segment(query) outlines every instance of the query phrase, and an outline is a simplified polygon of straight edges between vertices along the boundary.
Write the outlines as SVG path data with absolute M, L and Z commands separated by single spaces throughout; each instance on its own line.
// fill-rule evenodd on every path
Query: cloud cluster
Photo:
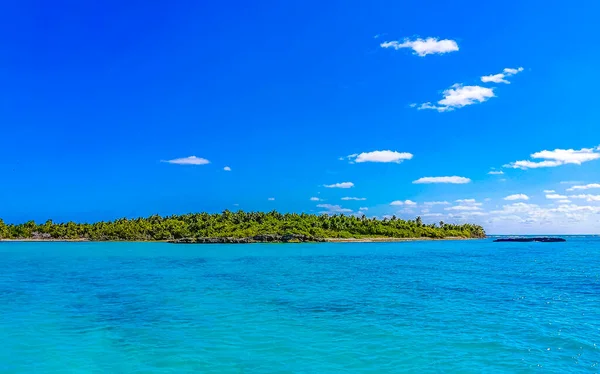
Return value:
M 482 82 L 487 83 L 491 82 L 496 83 L 501 83 L 510 84 L 510 83 L 506 78 L 506 77 L 511 76 L 523 71 L 523 67 L 518 67 L 520 68 L 505 68 L 502 73 L 495 74 L 491 75 L 483 76 L 480 78 Z
M 348 201 L 363 201 L 367 200 L 366 198 L 352 197 L 342 197 L 341 200 Z
M 411 183 L 416 184 L 431 184 L 438 183 L 459 184 L 464 184 L 472 182 L 469 178 L 457 176 L 443 176 L 441 177 L 423 177 L 416 180 Z
M 414 41 L 407 38 L 402 41 L 387 41 L 380 44 L 380 47 L 385 48 L 392 48 L 396 50 L 407 48 L 412 49 L 414 54 L 423 57 L 430 54 L 441 54 L 458 51 L 459 49 L 458 45 L 455 40 L 445 39 L 440 40 L 437 38 L 430 37 L 426 39 L 417 38 Z
M 520 169 L 524 170 L 527 169 L 551 167 L 555 167 L 568 164 L 581 165 L 582 163 L 592 161 L 600 158 L 600 147 L 593 148 L 583 148 L 579 150 L 569 149 L 556 149 L 551 151 L 547 150 L 534 153 L 529 156 L 533 159 L 540 160 L 542 161 L 536 161 L 526 160 L 516 161 L 503 166 L 507 168 Z
M 351 162 L 358 163 L 372 162 L 381 163 L 400 163 L 405 160 L 409 160 L 413 158 L 413 154 L 405 152 L 400 152 L 388 150 L 382 150 L 380 151 L 365 152 L 358 154 L 354 154 L 347 156 L 347 159 L 351 160 Z

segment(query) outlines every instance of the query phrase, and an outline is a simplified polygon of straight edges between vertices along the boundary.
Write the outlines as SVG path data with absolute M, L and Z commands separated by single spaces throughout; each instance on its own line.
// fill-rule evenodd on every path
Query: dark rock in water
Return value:
M 250 237 L 237 238 L 231 237 L 211 237 L 207 238 L 203 237 L 197 238 L 185 238 L 170 240 L 167 242 L 177 244 L 235 244 L 258 243 L 278 243 L 301 242 L 325 242 L 323 238 L 318 238 L 306 235 L 294 234 L 287 234 L 283 235 L 273 234 L 263 234 Z
M 566 240 L 562 238 L 544 237 L 523 237 L 519 238 L 500 238 L 493 241 L 495 242 L 566 242 Z

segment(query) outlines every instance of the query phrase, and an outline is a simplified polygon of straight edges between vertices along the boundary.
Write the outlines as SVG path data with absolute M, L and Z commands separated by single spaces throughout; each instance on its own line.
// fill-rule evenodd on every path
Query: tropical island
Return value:
M 441 222 L 434 224 L 423 224 L 421 217 L 411 220 L 398 219 L 394 216 L 382 219 L 341 215 L 324 215 L 270 212 L 233 212 L 226 210 L 218 214 L 199 213 L 165 216 L 153 215 L 149 217 L 131 219 L 123 218 L 112 221 L 91 223 L 78 223 L 74 222 L 58 223 L 49 220 L 41 224 L 31 221 L 20 224 L 6 224 L 0 218 L 0 240 L 40 240 L 133 241 L 169 241 L 179 243 L 243 243 L 266 242 L 318 242 L 323 241 L 380 240 L 470 238 L 482 238 L 486 235 L 482 226 L 471 224 L 452 224 Z

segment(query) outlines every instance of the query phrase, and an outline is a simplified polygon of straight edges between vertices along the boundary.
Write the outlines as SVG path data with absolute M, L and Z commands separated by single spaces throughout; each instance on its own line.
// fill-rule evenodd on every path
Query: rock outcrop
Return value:
M 562 238 L 548 237 L 522 237 L 518 238 L 499 238 L 494 240 L 494 242 L 566 242 L 566 240 Z

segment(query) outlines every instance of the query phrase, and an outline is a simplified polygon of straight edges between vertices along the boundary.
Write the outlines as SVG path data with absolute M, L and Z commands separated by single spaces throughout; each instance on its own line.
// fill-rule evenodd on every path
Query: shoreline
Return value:
M 413 238 L 374 237 L 367 237 L 363 238 L 324 238 L 322 242 L 314 241 L 299 242 L 302 243 L 369 243 L 394 242 L 432 241 L 476 240 L 486 238 L 470 238 L 456 237 L 434 238 L 425 237 Z M 0 239 L 0 242 L 28 242 L 32 243 L 53 242 L 78 243 L 76 242 L 97 243 L 169 243 L 169 240 L 134 240 L 130 241 L 124 240 L 90 240 L 85 238 L 71 239 L 44 239 L 25 238 L 21 239 Z M 260 242 L 245 243 L 189 243 L 192 244 L 263 244 L 267 243 L 282 244 L 300 244 L 297 242 L 275 241 L 268 241 Z M 173 243 L 177 244 L 181 243 Z

